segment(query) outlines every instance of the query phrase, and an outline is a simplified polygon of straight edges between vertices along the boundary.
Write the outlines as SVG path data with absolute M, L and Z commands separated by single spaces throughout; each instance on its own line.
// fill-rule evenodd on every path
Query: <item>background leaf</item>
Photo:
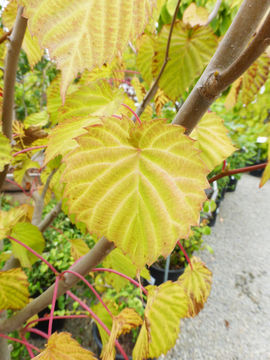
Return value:
M 13 228 L 11 236 L 27 245 L 37 252 L 37 253 L 41 254 L 43 250 L 45 245 L 45 241 L 41 233 L 37 227 L 29 223 L 17 223 Z M 20 262 L 22 267 L 28 267 L 30 268 L 32 264 L 39 259 L 29 251 L 19 244 L 12 241 L 12 250 L 14 257 L 18 258 Z

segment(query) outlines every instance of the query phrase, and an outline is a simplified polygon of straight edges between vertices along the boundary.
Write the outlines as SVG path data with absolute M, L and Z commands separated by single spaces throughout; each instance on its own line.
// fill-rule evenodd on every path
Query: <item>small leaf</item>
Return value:
M 114 316 L 113 321 L 112 329 L 111 330 L 111 334 L 107 343 L 103 348 L 101 356 L 103 360 L 115 360 L 115 342 L 118 337 L 122 334 L 128 333 L 134 328 L 140 326 L 143 322 L 141 318 L 134 309 L 126 308 L 121 311 L 121 313 L 116 316 Z
M 63 181 L 67 182 L 64 196 L 68 198 L 69 212 L 76 215 L 76 220 L 85 223 L 90 233 L 94 233 L 98 236 L 105 236 L 130 257 L 131 261 L 135 264 L 138 270 L 142 269 L 146 263 L 150 265 L 161 255 L 166 257 L 173 249 L 178 239 L 188 237 L 191 225 L 197 225 L 202 204 L 207 199 L 203 190 L 209 186 L 206 177 L 207 171 L 192 140 L 184 134 L 184 128 L 176 125 L 167 124 L 165 119 L 148 120 L 141 125 L 135 124 L 129 119 L 121 118 L 103 118 L 101 126 L 90 126 L 87 133 L 77 138 L 79 146 L 65 157 L 66 168 L 63 174 Z
M 4 135 L 1 132 L 0 134 L 0 171 L 3 171 L 4 167 L 12 161 L 11 151 L 11 147 L 9 139 Z
M 12 208 L 8 211 L 9 212 L 0 210 L 0 240 L 10 235 L 10 233 L 12 230 L 15 224 L 19 222 L 19 221 L 23 221 L 26 217 L 27 216 L 28 208 L 26 205 L 21 205 L 22 206 Z
M 47 112 L 46 111 L 42 111 L 40 112 L 31 114 L 24 119 L 24 124 L 25 128 L 29 128 L 30 126 L 41 127 L 42 127 L 48 124 L 49 120 L 49 116 Z
M 13 164 L 15 168 L 14 173 L 14 179 L 18 184 L 22 185 L 24 176 L 27 171 L 34 168 L 38 169 L 40 168 L 40 164 L 36 161 L 31 160 L 31 158 L 29 158 L 27 154 L 19 154 L 18 157 L 17 155 Z
M 181 22 L 179 21 L 175 24 L 172 36 L 169 57 L 170 59 L 159 82 L 159 86 L 170 99 L 174 100 L 183 94 L 192 85 L 208 63 L 215 51 L 217 44 L 217 39 L 210 27 L 198 27 L 190 29 Z M 155 44 L 156 54 L 153 61 L 153 70 L 154 76 L 157 76 L 164 62 L 169 32 L 170 30 L 170 25 L 164 25 Z
M 206 113 L 203 117 L 198 124 L 196 128 L 192 131 L 191 137 L 197 140 L 195 146 L 202 151 L 201 156 L 203 160 L 208 167 L 209 171 L 211 171 L 224 160 L 237 150 L 233 145 L 228 135 L 228 131 L 223 124 L 223 120 L 218 116 L 214 113 Z
M 265 184 L 270 178 L 270 139 L 269 137 L 268 146 L 268 163 L 263 173 L 260 184 L 259 186 L 261 187 L 265 185 Z
M 148 286 L 147 304 L 146 306 L 144 315 L 145 319 L 135 346 L 133 352 L 133 359 L 136 360 L 144 359 L 148 357 L 153 358 L 165 353 L 175 345 L 180 329 L 180 319 L 186 316 L 188 308 L 188 300 L 185 292 L 178 283 L 169 281 L 157 287 L 155 286 Z
M 208 12 L 205 8 L 201 7 L 197 7 L 195 3 L 191 3 L 184 12 L 183 17 L 183 21 L 186 25 L 190 25 L 192 27 L 198 26 L 196 25 L 202 26 L 206 24 L 208 20 Z
M 34 250 L 38 253 L 41 254 L 45 246 L 45 241 L 42 234 L 37 227 L 29 223 L 17 223 L 13 228 L 11 236 L 32 248 Z M 29 251 L 19 244 L 13 241 L 12 242 L 12 250 L 14 257 L 19 259 L 22 267 L 26 267 L 30 268 L 32 264 L 39 259 Z
M 9 309 L 13 310 L 17 310 L 21 309 L 28 303 L 29 299 L 28 283 L 26 275 L 21 268 L 12 269 L 7 271 L 0 271 L 0 311 Z
M 196 257 L 192 257 L 191 261 L 193 270 L 191 269 L 189 264 L 186 268 L 184 274 L 179 277 L 178 282 L 182 288 L 186 291 L 189 301 L 189 308 L 188 312 L 187 317 L 193 317 L 197 315 L 204 306 L 210 293 L 212 280 L 212 274 L 211 272 L 200 259 Z
M 103 264 L 105 268 L 111 268 L 120 272 L 132 278 L 135 278 L 137 274 L 136 267 L 128 257 L 124 255 L 120 249 L 115 249 L 104 259 Z M 129 283 L 126 279 L 115 274 L 111 273 L 106 273 L 105 276 L 107 282 L 113 286 L 116 290 L 120 290 Z M 148 280 L 150 276 L 148 271 L 145 267 L 140 275 Z
M 65 360 L 63 359 L 72 360 L 98 360 L 92 352 L 81 347 L 76 340 L 72 339 L 71 334 L 64 332 L 59 333 L 55 332 L 50 337 L 45 349 L 38 355 L 32 360 Z
M 86 243 L 81 239 L 70 239 L 69 241 L 71 245 L 71 254 L 74 260 L 75 261 L 76 261 L 89 252 L 90 250 Z
M 75 77 L 86 69 L 90 70 L 96 66 L 101 67 L 104 63 L 111 62 L 114 56 L 123 51 L 127 45 L 128 41 L 137 38 L 144 30 L 153 10 L 154 4 L 154 0 L 124 0 L 120 2 L 118 0 L 104 1 L 82 0 L 78 2 L 77 0 L 41 0 L 37 2 L 36 0 L 23 0 L 25 8 L 24 16 L 28 18 L 28 25 L 31 33 L 37 37 L 43 48 L 48 48 L 51 58 L 55 59 L 58 67 L 62 72 L 62 76 L 61 93 L 63 98 L 68 86 Z
M 229 110 L 233 108 L 236 105 L 239 93 L 241 88 L 242 82 L 242 77 L 239 77 L 232 85 L 230 90 L 226 98 L 224 105 L 227 110 Z

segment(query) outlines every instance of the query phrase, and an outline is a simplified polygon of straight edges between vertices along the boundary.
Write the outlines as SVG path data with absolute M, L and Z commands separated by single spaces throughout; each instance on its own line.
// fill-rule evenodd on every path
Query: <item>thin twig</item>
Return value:
M 5 40 L 9 39 L 8 38 L 11 34 L 13 29 L 10 30 L 0 37 L 0 44 L 2 44 Z
M 26 29 L 27 23 L 27 19 L 22 17 L 23 7 L 18 7 L 17 15 L 12 33 L 11 34 L 6 58 L 5 62 L 6 62 L 4 74 L 4 88 L 3 95 L 2 118 L 2 132 L 8 139 L 12 140 L 12 126 L 13 116 L 14 96 L 14 92 L 16 77 L 16 73 L 19 55 L 24 36 Z M 0 191 L 3 184 L 9 167 L 7 164 L 4 169 L 0 174 Z
M 38 226 L 39 230 L 42 232 L 44 232 L 50 225 L 56 217 L 57 217 L 61 210 L 62 205 L 62 201 L 63 200 L 59 201 L 51 211 L 51 212 L 47 214 L 43 220 Z
M 210 14 L 208 18 L 207 23 L 204 25 L 209 25 L 211 22 L 217 15 L 222 2 L 222 0 L 217 0 L 217 1 L 213 10 Z
M 48 177 L 45 184 L 41 195 L 36 191 L 33 192 L 32 196 L 35 202 L 35 206 L 34 211 L 32 218 L 32 224 L 38 226 L 39 226 L 41 222 L 42 214 L 44 206 L 44 200 L 49 187 L 51 181 L 53 176 L 57 170 L 58 169 L 53 169 L 49 176 Z
M 178 11 L 181 1 L 182 0 L 178 0 L 173 17 L 168 37 L 164 61 L 159 73 L 155 81 L 148 92 L 144 98 L 136 111 L 137 116 L 140 116 L 156 93 L 158 89 L 158 84 L 161 77 L 169 60 L 169 53 L 171 41 L 172 34 Z M 133 116 L 132 118 L 133 122 L 135 122 L 137 117 Z

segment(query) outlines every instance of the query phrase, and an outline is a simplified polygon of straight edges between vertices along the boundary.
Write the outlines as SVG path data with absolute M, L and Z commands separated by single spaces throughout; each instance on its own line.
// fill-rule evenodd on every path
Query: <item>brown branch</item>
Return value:
M 201 91 L 205 91 L 204 95 L 209 98 L 215 98 L 224 90 L 246 71 L 257 59 L 266 49 L 270 44 L 270 13 L 269 13 L 260 29 L 250 44 L 243 52 L 223 73 L 219 74 L 215 73 L 211 75 L 205 85 L 205 89 L 201 89 Z
M 252 36 L 267 12 L 268 12 L 270 4 L 269 0 L 265 1 L 259 0 L 244 0 L 235 18 L 206 69 L 181 108 L 174 118 L 173 123 L 176 124 L 183 125 L 186 129 L 186 133 L 189 134 L 208 109 L 215 99 L 207 97 L 202 90 L 212 74 L 221 74 L 236 61 L 245 49 Z
M 259 164 L 237 169 L 230 170 L 222 172 L 209 180 L 209 183 L 211 183 L 215 181 L 224 177 L 241 173 L 243 173 L 251 171 L 265 168 L 267 166 L 267 162 L 265 163 Z
M 11 140 L 12 136 L 13 107 L 14 103 L 14 92 L 16 77 L 16 73 L 19 55 L 24 36 L 26 29 L 27 23 L 27 19 L 22 17 L 23 8 L 19 6 L 18 10 L 17 15 L 12 33 L 11 33 L 9 45 L 5 62 L 4 83 L 3 96 L 2 119 L 2 132 L 7 138 Z M 1 173 L 0 171 L 0 191 L 3 185 L 8 169 L 8 164 Z
M 32 224 L 38 226 L 39 226 L 41 222 L 42 214 L 44 206 L 44 200 L 49 187 L 51 181 L 53 176 L 57 170 L 58 169 L 53 169 L 49 176 L 48 177 L 45 184 L 41 196 L 36 190 L 32 195 L 35 202 L 35 206 L 33 215 L 32 220 Z
M 181 0 L 178 0 L 173 17 L 168 37 L 164 61 L 159 73 L 156 79 L 144 98 L 136 111 L 137 116 L 140 116 L 156 93 L 158 89 L 158 84 L 161 77 L 162 76 L 167 64 L 169 60 L 169 53 L 172 35 L 173 30 Z M 135 123 L 136 118 L 134 115 L 132 119 Z
M 48 213 L 38 226 L 39 230 L 42 232 L 46 230 L 46 229 L 53 221 L 58 215 L 60 213 L 62 205 L 62 201 L 63 200 L 59 201 L 51 211 L 52 212 Z
M 0 333 L 7 333 L 18 329 L 30 318 L 45 308 L 51 303 L 53 295 L 55 285 L 53 285 L 25 307 L 10 318 L 0 322 Z M 99 264 L 103 259 L 106 256 L 114 249 L 114 244 L 103 237 L 98 242 L 79 262 L 72 266 L 72 270 L 84 276 L 88 274 L 91 270 L 93 268 Z M 64 277 L 64 279 L 59 281 L 59 287 L 57 296 L 63 295 L 66 291 L 72 288 L 79 280 L 73 275 L 68 273 Z
M 12 31 L 12 29 L 10 30 L 0 37 L 0 44 L 1 44 L 6 40 L 8 39 L 9 35 L 11 35 Z

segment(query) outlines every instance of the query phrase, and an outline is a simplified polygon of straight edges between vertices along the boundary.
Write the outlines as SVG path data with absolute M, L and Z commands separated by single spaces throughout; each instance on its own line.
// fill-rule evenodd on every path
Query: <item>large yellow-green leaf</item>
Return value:
M 14 310 L 18 310 L 24 307 L 28 302 L 29 296 L 27 276 L 20 267 L 15 269 L 13 269 L 6 271 L 0 271 L 0 311 L 10 309 Z
M 209 185 L 206 179 L 207 171 L 192 140 L 184 134 L 184 128 L 176 125 L 167 124 L 165 119 L 149 120 L 140 125 L 125 117 L 119 118 L 102 118 L 102 125 L 89 127 L 87 133 L 77 138 L 79 146 L 65 157 L 66 166 L 62 179 L 66 183 L 64 196 L 68 199 L 69 212 L 76 215 L 76 220 L 85 223 L 90 233 L 94 233 L 99 236 L 105 236 L 130 257 L 138 270 L 142 269 L 146 263 L 150 265 L 161 255 L 166 256 L 172 251 L 178 239 L 188 237 L 191 225 L 198 223 L 201 206 L 206 197 L 204 191 Z
M 170 59 L 160 80 L 159 84 L 161 88 L 167 96 L 174 100 L 185 92 L 195 81 L 211 58 L 217 46 L 217 40 L 210 27 L 198 27 L 191 29 L 186 26 L 181 22 L 177 22 L 174 27 L 171 42 L 169 57 Z M 153 67 L 154 75 L 157 76 L 164 61 L 170 27 L 170 25 L 164 25 L 159 35 L 155 46 L 156 54 L 154 58 Z
M 270 140 L 269 138 L 268 145 L 268 163 L 264 171 L 261 179 L 260 186 L 261 188 L 270 178 Z
M 81 347 L 77 341 L 71 337 L 71 334 L 64 332 L 59 333 L 55 332 L 50 337 L 47 344 L 45 349 L 37 356 L 32 360 L 98 360 L 92 352 Z
M 223 120 L 215 113 L 206 113 L 193 131 L 191 137 L 197 140 L 195 146 L 202 151 L 201 156 L 203 160 L 208 167 L 209 171 L 211 171 L 224 160 L 237 150 L 232 144 L 231 140 L 228 136 L 228 131 L 223 124 Z
M 196 316 L 203 307 L 210 293 L 212 280 L 212 273 L 199 258 L 193 257 L 191 260 L 192 270 L 189 264 L 185 270 L 184 274 L 179 277 L 178 282 L 185 291 L 188 297 L 189 301 L 189 309 L 186 317 L 192 317 Z
M 26 52 L 29 63 L 32 68 L 40 61 L 43 54 L 43 52 L 40 47 L 37 38 L 32 36 L 27 27 L 25 34 L 22 46 L 23 50 Z M 18 1 L 16 0 L 11 0 L 8 5 L 5 9 L 2 15 L 3 22 L 4 26 L 10 29 L 13 27 L 16 18 L 18 6 Z
M 138 360 L 157 357 L 164 354 L 175 345 L 180 329 L 180 319 L 186 316 L 188 309 L 188 300 L 185 292 L 179 284 L 169 281 L 157 287 L 153 286 L 148 286 L 147 304 L 145 309 L 144 320 L 140 333 L 133 351 L 133 360 Z
M 144 34 L 137 40 L 138 53 L 136 57 L 136 61 L 137 67 L 141 74 L 145 82 L 149 85 L 151 85 L 152 80 L 153 80 L 152 67 L 152 61 L 154 54 L 154 42 L 153 38 L 148 35 Z
M 115 360 L 115 342 L 120 335 L 130 332 L 134 328 L 140 326 L 143 322 L 141 318 L 134 309 L 126 308 L 121 311 L 121 313 L 116 316 L 114 316 L 113 321 L 112 329 L 111 330 L 111 334 L 107 343 L 103 348 L 101 356 L 103 360 Z
M 6 165 L 10 163 L 12 159 L 11 152 L 11 147 L 9 139 L 4 135 L 1 132 L 0 135 L 0 171 L 2 171 Z
M 45 241 L 42 234 L 37 227 L 29 223 L 17 223 L 13 228 L 11 236 L 25 244 L 34 250 L 38 253 L 41 254 L 43 250 L 45 245 Z M 26 267 L 30 268 L 32 264 L 39 259 L 29 251 L 19 244 L 12 240 L 12 251 L 15 258 L 19 259 L 22 267 Z
M 0 240 L 1 240 L 6 237 L 9 236 L 12 229 L 17 222 L 24 220 L 25 217 L 26 219 L 28 208 L 26 205 L 20 205 L 22 206 L 12 208 L 8 211 L 6 211 L 0 210 Z
M 154 0 L 105 0 L 101 1 L 87 0 L 82 0 L 78 2 L 77 0 L 22 0 L 25 7 L 24 15 L 29 18 L 28 25 L 32 34 L 37 36 L 43 48 L 48 48 L 51 58 L 56 60 L 58 68 L 62 70 L 62 96 L 63 96 L 70 82 L 76 77 L 78 73 L 87 69 L 91 70 L 94 66 L 101 66 L 105 63 L 111 61 L 116 54 L 123 52 L 129 40 L 132 40 L 142 33 L 153 10 Z
M 135 265 L 132 262 L 128 257 L 124 255 L 120 249 L 115 249 L 104 259 L 103 264 L 105 268 L 111 268 L 120 272 L 132 278 L 135 278 L 137 274 Z M 106 273 L 105 276 L 108 283 L 113 285 L 116 290 L 120 290 L 130 282 L 124 278 L 112 273 Z M 148 270 L 145 267 L 140 274 L 143 278 L 149 279 L 150 277 Z

